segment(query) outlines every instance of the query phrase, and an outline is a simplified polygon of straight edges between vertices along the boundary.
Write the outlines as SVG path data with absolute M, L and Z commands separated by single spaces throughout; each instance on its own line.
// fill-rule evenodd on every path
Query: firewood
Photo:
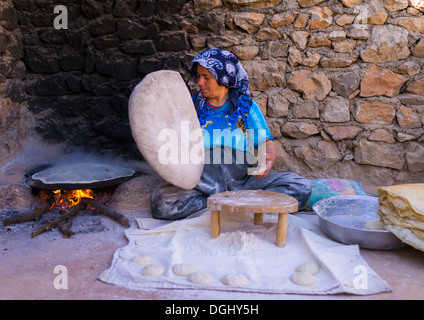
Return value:
M 39 206 L 36 207 L 31 211 L 30 212 L 5 219 L 2 222 L 4 226 L 8 226 L 10 225 L 22 223 L 30 221 L 38 221 L 41 217 L 43 215 L 48 212 L 50 208 L 50 204 L 47 202 L 45 202 Z
M 98 201 L 94 199 L 88 198 L 82 198 L 80 203 L 84 203 L 89 205 L 97 209 L 102 213 L 112 219 L 118 222 L 122 225 L 125 226 L 129 226 L 129 222 L 128 218 L 117 212 L 112 210 Z
M 63 234 L 63 238 L 68 238 L 75 234 L 75 232 L 74 232 L 70 229 L 72 225 L 72 220 L 69 219 L 68 221 L 60 223 L 58 226 L 59 231 Z
M 45 232 L 54 230 L 60 223 L 64 221 L 77 215 L 81 209 L 82 210 L 86 205 L 83 203 L 78 203 L 78 204 L 71 207 L 68 211 L 68 212 L 56 219 L 52 221 L 49 221 L 42 227 L 33 231 L 31 235 L 33 237 L 34 237 Z

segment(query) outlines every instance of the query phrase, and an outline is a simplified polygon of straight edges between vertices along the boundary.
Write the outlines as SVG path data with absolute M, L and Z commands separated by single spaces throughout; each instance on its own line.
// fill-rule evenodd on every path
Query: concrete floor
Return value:
M 178 290 L 132 290 L 105 283 L 97 279 L 98 275 L 109 267 L 115 250 L 126 245 L 127 241 L 124 235 L 125 228 L 106 217 L 98 216 L 95 221 L 103 227 L 90 232 L 81 232 L 66 240 L 57 230 L 42 234 L 34 238 L 30 237 L 32 226 L 30 222 L 10 228 L 0 227 L 0 299 L 64 299 L 68 300 L 79 299 L 113 300 L 124 299 L 198 300 L 223 299 L 222 293 L 214 291 Z M 239 293 L 225 293 L 225 299 L 242 300 L 325 299 L 363 299 L 367 300 L 394 299 L 424 299 L 424 291 L 422 287 L 424 280 L 424 253 L 409 247 L 389 251 L 361 250 L 362 255 L 373 270 L 393 288 L 391 292 L 365 296 L 357 296 L 344 294 L 319 296 Z M 66 283 L 58 281 L 64 269 L 55 272 L 55 267 L 60 265 L 66 267 L 67 275 L 67 288 L 57 289 L 54 285 Z

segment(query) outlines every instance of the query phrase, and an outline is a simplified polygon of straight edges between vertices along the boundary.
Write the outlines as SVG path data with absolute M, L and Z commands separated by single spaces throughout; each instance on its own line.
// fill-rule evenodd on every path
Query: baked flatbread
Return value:
M 379 199 L 379 207 L 377 211 L 381 218 L 381 221 L 385 224 L 385 228 L 396 235 L 401 240 L 417 249 L 424 251 L 424 184 L 406 184 L 402 185 L 397 185 L 377 188 L 377 195 Z

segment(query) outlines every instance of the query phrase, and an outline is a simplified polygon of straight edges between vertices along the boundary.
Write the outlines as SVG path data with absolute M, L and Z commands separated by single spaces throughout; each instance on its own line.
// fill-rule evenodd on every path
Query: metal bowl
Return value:
M 345 244 L 357 244 L 360 248 L 372 249 L 387 250 L 400 248 L 404 246 L 403 242 L 390 232 L 386 230 L 374 230 L 366 229 L 367 222 L 377 220 L 380 218 L 377 211 L 379 205 L 378 198 L 367 196 L 353 196 L 335 196 L 323 199 L 314 204 L 312 208 L 319 218 L 319 223 L 323 232 L 335 240 Z

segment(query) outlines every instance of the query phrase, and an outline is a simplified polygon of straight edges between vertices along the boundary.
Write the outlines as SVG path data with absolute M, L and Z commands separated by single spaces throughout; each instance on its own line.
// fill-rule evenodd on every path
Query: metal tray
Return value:
M 133 169 L 110 164 L 93 162 L 82 162 L 80 163 L 76 163 L 57 165 L 46 168 L 33 174 L 25 180 L 29 186 L 36 188 L 54 190 L 60 189 L 63 190 L 89 189 L 100 188 L 116 185 L 132 179 L 137 174 Z
M 345 244 L 357 244 L 360 248 L 386 250 L 395 249 L 403 247 L 404 243 L 393 234 L 386 230 L 371 230 L 365 228 L 368 221 L 378 220 L 379 218 L 377 211 L 379 205 L 378 198 L 367 196 L 335 196 L 323 199 L 314 204 L 312 208 L 319 218 L 319 224 L 324 233 L 335 240 Z

